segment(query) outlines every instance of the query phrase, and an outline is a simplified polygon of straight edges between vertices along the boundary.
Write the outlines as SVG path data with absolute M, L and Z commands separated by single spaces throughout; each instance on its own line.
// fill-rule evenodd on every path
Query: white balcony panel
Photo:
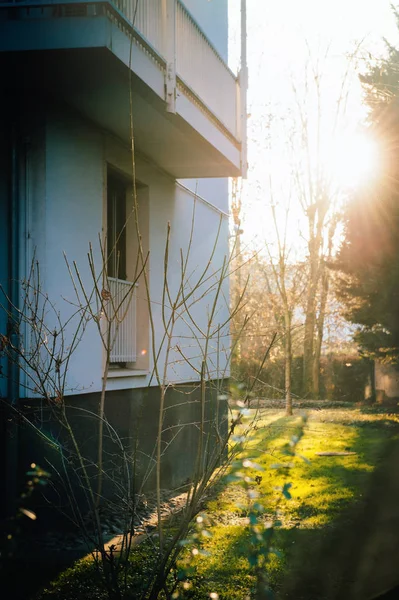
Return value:
M 136 314 L 137 284 L 127 281 L 109 277 L 108 279 L 111 298 L 107 305 L 108 318 L 116 317 L 111 324 L 111 343 L 114 342 L 110 355 L 110 363 L 117 363 L 136 362 Z
M 163 55 L 163 31 L 162 2 L 159 0 L 137 0 L 137 7 L 136 1 L 130 0 L 114 0 L 114 3 L 133 25 L 160 54 Z
M 181 1 L 175 0 L 176 35 L 175 44 L 176 74 L 180 79 L 203 103 L 208 110 L 239 140 L 239 133 L 237 126 L 237 79 L 228 67 Z M 127 18 L 161 56 L 165 57 L 165 9 L 163 9 L 161 0 L 138 0 L 137 9 L 134 0 L 115 0 L 115 4 Z
M 63 100 L 92 121 L 130 145 L 130 80 L 133 93 L 132 100 L 136 149 L 176 178 L 225 177 L 241 175 L 245 160 L 242 151 L 245 140 L 245 116 L 240 106 L 242 95 L 240 78 L 235 77 L 181 0 L 139 0 L 135 14 L 136 0 L 95 0 L 85 3 L 76 0 L 29 0 L 3 5 L 0 0 L 0 22 L 7 24 L 0 38 L 0 64 L 5 80 L 14 77 L 21 96 L 32 94 L 32 90 L 59 94 Z M 172 92 L 176 84 L 175 110 L 164 110 Z M 132 70 L 132 77 L 128 76 L 125 68 Z M 168 92 L 167 81 L 173 89 Z
M 205 105 L 235 137 L 237 133 L 237 109 L 236 105 L 237 81 L 233 74 L 181 2 L 177 0 L 176 15 L 176 72 L 183 82 L 202 100 Z

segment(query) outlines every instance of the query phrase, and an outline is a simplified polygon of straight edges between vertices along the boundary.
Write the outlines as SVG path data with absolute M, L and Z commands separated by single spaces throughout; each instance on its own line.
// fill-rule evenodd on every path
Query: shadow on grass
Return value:
M 78 560 L 87 555 L 90 550 L 87 546 L 82 544 L 78 548 L 68 549 L 63 548 L 61 538 L 58 547 L 48 548 L 38 547 L 28 539 L 22 539 L 21 543 L 24 547 L 16 552 L 12 558 L 3 558 L 1 565 L 0 575 L 2 590 L 7 590 L 10 595 L 6 596 L 9 600 L 28 600 L 34 597 L 47 584 L 57 578 L 58 575 L 70 567 Z
M 333 520 L 321 529 L 309 530 L 298 529 L 292 532 L 278 532 L 277 539 L 286 552 L 286 574 L 279 586 L 279 598 L 295 598 L 299 600 L 367 600 L 399 583 L 399 477 L 397 469 L 399 458 L 398 423 L 385 418 L 381 423 L 389 422 L 394 424 L 394 430 L 381 434 L 382 424 L 373 422 L 366 425 L 363 422 L 351 444 L 351 450 L 357 453 L 359 464 L 375 465 L 375 470 L 371 473 L 354 468 L 346 468 L 341 457 L 325 457 L 323 464 L 314 464 L 311 469 L 311 479 L 329 477 L 331 487 L 339 489 L 343 485 L 356 491 L 355 498 L 348 504 L 344 497 L 331 512 Z
M 374 422 L 355 420 L 347 423 L 351 450 L 357 454 L 349 457 L 315 457 L 310 464 L 299 468 L 300 476 L 315 485 L 315 498 L 295 498 L 287 503 L 293 521 L 298 521 L 291 527 L 284 526 L 276 531 L 273 544 L 282 554 L 282 558 L 271 556 L 269 571 L 270 583 L 279 599 L 312 600 L 368 600 L 399 583 L 399 475 L 396 468 L 399 463 L 398 421 L 394 419 L 385 418 Z M 228 527 L 215 557 L 203 563 L 192 597 L 198 600 L 209 597 L 209 591 L 215 589 L 225 600 L 242 600 L 254 584 L 249 566 L 245 565 L 248 529 L 241 524 Z M 277 442 L 287 441 L 296 429 L 295 420 L 288 418 L 279 418 L 268 426 L 268 435 L 265 440 L 265 430 L 256 433 L 255 442 L 262 445 L 258 454 L 274 452 Z M 307 527 L 307 519 L 314 515 L 325 517 L 321 525 Z M 331 424 L 343 425 L 338 419 Z M 209 582 L 214 582 L 214 588 L 208 586 Z
M 397 439 L 388 442 L 377 469 L 365 482 L 361 497 L 350 506 L 345 508 L 330 525 L 319 530 L 288 532 L 278 532 L 277 537 L 286 550 L 286 574 L 280 586 L 279 598 L 292 598 L 307 600 L 331 599 L 342 600 L 364 600 L 374 597 L 399 583 L 399 480 L 397 469 L 399 458 L 399 443 Z M 293 536 L 290 545 L 283 536 Z M 340 474 L 335 469 L 335 475 Z

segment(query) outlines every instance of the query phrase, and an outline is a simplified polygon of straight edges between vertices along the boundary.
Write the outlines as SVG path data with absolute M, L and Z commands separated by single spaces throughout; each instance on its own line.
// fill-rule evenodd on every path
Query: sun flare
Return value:
M 340 188 L 355 188 L 369 183 L 376 178 L 379 172 L 380 164 L 379 149 L 376 141 L 366 134 L 356 133 L 341 135 L 332 148 L 330 154 L 327 158 L 329 165 L 330 174 L 333 182 Z

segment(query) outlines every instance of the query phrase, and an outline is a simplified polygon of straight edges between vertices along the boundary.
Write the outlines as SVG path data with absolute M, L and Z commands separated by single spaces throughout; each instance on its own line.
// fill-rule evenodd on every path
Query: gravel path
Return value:
M 76 530 L 72 531 L 49 531 L 45 532 L 33 531 L 19 536 L 16 541 L 17 543 L 15 555 L 18 559 L 28 558 L 35 562 L 49 561 L 53 564 L 64 563 L 69 563 L 88 554 L 92 549 L 83 531 Z M 148 493 L 140 496 L 137 500 L 137 504 L 135 508 L 134 529 L 134 535 L 137 539 L 155 530 L 158 522 L 155 493 Z M 114 543 L 123 533 L 128 516 L 122 506 L 110 505 L 100 508 L 100 516 L 104 540 L 109 544 Z M 187 496 L 187 492 L 178 494 L 171 490 L 162 490 L 161 518 L 166 519 L 178 513 L 184 508 Z M 86 518 L 87 531 L 92 530 L 89 514 Z

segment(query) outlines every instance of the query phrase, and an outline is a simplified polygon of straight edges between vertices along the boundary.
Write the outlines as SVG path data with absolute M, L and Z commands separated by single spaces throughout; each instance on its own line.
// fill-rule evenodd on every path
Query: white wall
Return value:
M 131 159 L 128 149 L 73 115 L 55 111 L 48 117 L 45 132 L 45 164 L 31 175 L 32 180 L 45 181 L 44 185 L 33 186 L 30 199 L 31 219 L 37 225 L 31 228 L 32 247 L 36 246 L 43 265 L 42 285 L 64 320 L 72 315 L 76 298 L 63 256 L 64 251 L 71 264 L 75 260 L 87 290 L 91 290 L 92 285 L 87 258 L 89 242 L 93 244 L 96 266 L 99 273 L 101 265 L 98 237 L 102 231 L 105 171 L 107 162 L 127 175 L 131 174 Z M 149 187 L 149 240 L 150 250 L 149 279 L 157 345 L 161 342 L 164 332 L 161 307 L 162 301 L 164 253 L 167 223 L 171 223 L 171 235 L 169 265 L 169 283 L 171 294 L 176 293 L 181 280 L 180 249 L 187 250 L 194 202 L 193 195 L 180 187 L 176 182 L 144 160 L 137 157 L 137 179 Z M 216 280 L 215 273 L 220 266 L 227 251 L 228 221 L 221 214 L 199 200 L 196 203 L 196 214 L 191 253 L 187 271 L 190 277 L 189 285 L 196 280 L 208 264 L 221 218 L 221 232 L 212 263 L 206 274 L 206 280 L 197 294 L 199 302 L 192 307 L 193 316 L 202 331 L 206 329 L 208 314 L 213 298 L 212 286 Z M 103 352 L 95 323 L 90 322 L 72 359 L 68 376 L 68 388 L 71 393 L 95 392 L 101 389 Z M 183 314 L 176 324 L 175 332 L 183 337 L 172 341 L 174 347 L 179 340 L 180 348 L 197 364 L 201 355 L 197 329 L 195 336 L 187 324 L 190 318 Z M 174 382 L 195 380 L 198 376 L 174 349 L 170 355 L 169 379 Z M 141 387 L 149 382 L 149 375 L 126 372 L 126 376 L 111 377 L 107 389 Z M 228 314 L 228 281 L 224 280 L 214 324 L 225 322 Z M 228 326 L 220 340 L 220 345 L 228 346 Z M 145 294 L 145 285 L 139 285 L 139 294 Z M 69 326 L 69 336 L 74 330 L 76 320 Z M 159 362 L 162 366 L 166 357 L 164 352 Z M 225 361 L 222 356 L 219 362 L 222 370 Z M 213 348 L 214 366 L 216 360 Z
M 205 33 L 216 48 L 224 60 L 228 63 L 228 15 L 227 0 L 185 0 L 184 3 Z M 179 180 L 185 186 L 221 210 L 227 213 L 229 209 L 228 186 L 228 178 L 205 178 L 203 179 L 185 179 Z
M 227 178 L 204 178 L 200 179 L 180 179 L 179 182 L 183 185 L 191 190 L 195 194 L 201 197 L 222 211 L 228 213 L 229 209 L 228 180 Z
M 194 197 L 183 189 L 174 186 L 173 193 L 170 197 L 165 197 L 163 186 L 159 188 L 157 196 L 152 196 L 153 202 L 151 206 L 152 223 L 150 239 L 151 255 L 151 293 L 158 332 L 163 330 L 161 315 L 159 310 L 162 296 L 163 266 L 163 255 L 167 220 L 171 221 L 171 230 L 168 269 L 168 283 L 170 287 L 172 298 L 176 298 L 177 292 L 182 280 L 181 274 L 182 262 L 180 249 L 183 249 L 183 261 L 186 258 L 192 232 L 191 248 L 185 278 L 185 295 L 195 291 L 187 303 L 188 313 L 182 306 L 181 315 L 174 330 L 175 337 L 171 345 L 178 343 L 182 353 L 199 368 L 201 363 L 201 350 L 205 342 L 203 334 L 207 331 L 208 320 L 214 300 L 223 259 L 227 252 L 228 219 L 197 199 L 194 213 Z M 171 381 L 183 380 L 188 381 L 198 378 L 178 351 L 172 351 L 170 358 L 170 365 L 168 376 Z M 225 278 L 213 322 L 212 330 L 227 320 L 228 310 L 228 280 Z M 215 370 L 216 358 L 215 354 L 216 338 L 212 342 L 210 348 L 213 363 L 208 368 Z M 215 255 L 211 265 L 207 269 L 213 250 L 215 245 Z M 228 341 L 224 335 L 220 339 L 220 344 L 225 346 Z M 222 366 L 225 360 L 223 355 L 220 359 Z
M 228 5 L 227 0 L 184 0 L 185 5 L 226 63 L 228 62 Z
M 194 201 L 194 195 L 183 189 L 173 180 L 144 159 L 137 157 L 136 166 L 136 176 L 141 183 L 149 186 L 150 209 L 149 214 L 150 231 L 149 236 L 150 257 L 149 266 L 151 303 L 156 334 L 156 348 L 160 346 L 165 330 L 162 317 L 162 297 L 164 277 L 164 257 L 168 222 L 171 226 L 168 268 L 168 284 L 171 296 L 175 297 L 181 282 L 181 248 L 186 256 L 189 243 L 194 204 L 196 205 L 190 258 L 188 263 L 186 289 L 196 280 L 207 265 L 215 242 L 220 222 L 220 233 L 212 265 L 207 272 L 203 284 L 197 293 L 197 297 L 205 296 L 192 307 L 193 316 L 203 332 L 207 323 L 208 307 L 212 301 L 212 286 L 214 289 L 217 276 L 216 272 L 228 250 L 228 219 L 200 200 Z M 200 334 L 193 327 L 187 314 L 182 314 L 176 324 L 171 345 L 175 347 L 178 342 L 181 351 L 199 365 L 200 349 Z M 197 380 L 196 374 L 176 350 L 172 349 L 168 358 L 168 379 L 172 382 Z M 128 175 L 131 171 L 131 160 L 129 152 L 113 140 L 108 139 L 105 145 L 107 162 L 118 166 Z M 220 296 L 219 307 L 214 319 L 215 323 L 224 323 L 228 317 L 228 279 L 223 282 L 223 292 Z M 109 389 L 132 387 L 146 384 L 149 379 L 134 376 L 110 380 Z M 158 363 L 161 375 L 166 361 L 165 344 Z M 220 357 L 220 372 L 224 369 L 225 357 L 228 351 L 222 349 Z M 228 349 L 228 337 L 225 333 L 220 339 L 220 345 Z M 140 282 L 138 294 L 144 294 L 144 286 Z M 166 310 L 164 315 L 169 316 L 171 311 Z
M 184 3 L 224 60 L 228 63 L 228 5 L 227 0 L 184 0 Z M 229 211 L 228 190 L 228 178 L 205 178 L 203 179 L 184 179 L 180 180 L 182 184 L 220 209 L 225 212 Z
M 76 312 L 76 295 L 63 257 L 64 252 L 71 266 L 75 260 L 81 277 L 89 293 L 93 286 L 88 260 L 89 244 L 93 245 L 98 273 L 101 268 L 98 237 L 102 229 L 103 167 L 102 135 L 81 120 L 64 112 L 49 115 L 46 130 L 46 207 L 45 232 L 46 252 L 45 289 L 57 307 L 62 313 L 64 320 Z M 90 322 L 76 351 L 72 356 L 68 385 L 71 390 L 94 391 L 100 388 L 101 359 L 102 355 L 100 342 L 95 324 Z M 77 326 L 78 317 L 68 326 L 70 336 Z

